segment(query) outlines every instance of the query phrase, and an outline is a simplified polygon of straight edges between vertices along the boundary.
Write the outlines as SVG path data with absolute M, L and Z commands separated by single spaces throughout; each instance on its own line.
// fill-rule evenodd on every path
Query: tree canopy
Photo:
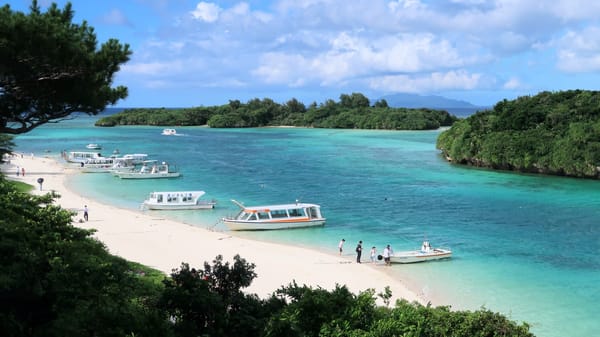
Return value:
M 61 11 L 54 3 L 45 12 L 41 12 L 36 0 L 32 0 L 29 14 L 13 11 L 8 4 L 0 8 L 0 133 L 9 134 L 20 134 L 31 130 L 40 125 L 67 117 L 76 111 L 94 115 L 127 96 L 127 88 L 122 86 L 111 87 L 114 75 L 129 58 L 131 53 L 127 44 L 120 44 L 118 40 L 110 39 L 98 48 L 94 29 L 84 21 L 80 24 L 73 23 L 74 11 L 68 2 Z
M 505 100 L 497 103 L 491 110 L 479 112 L 456 123 L 438 137 L 437 146 L 449 160 L 456 163 L 499 169 L 587 178 L 600 178 L 600 91 L 571 90 L 558 92 L 542 92 L 534 96 L 525 96 L 511 101 Z
M 279 104 L 268 98 L 260 99 L 256 98 L 242 104 L 239 100 L 232 100 L 227 104 L 219 106 L 178 109 L 159 108 L 127 109 L 117 114 L 101 118 L 96 122 L 96 126 L 135 125 L 187 126 L 194 125 L 207 125 L 214 128 L 233 128 L 275 126 L 289 126 L 327 128 L 379 129 L 396 130 L 427 130 L 436 129 L 442 126 L 450 126 L 457 118 L 442 110 L 423 109 L 390 108 L 385 100 L 378 101 L 371 107 L 369 99 L 360 93 L 352 93 L 351 95 L 341 94 L 339 103 L 329 99 L 319 105 L 315 102 L 308 107 L 294 98 L 283 104 Z

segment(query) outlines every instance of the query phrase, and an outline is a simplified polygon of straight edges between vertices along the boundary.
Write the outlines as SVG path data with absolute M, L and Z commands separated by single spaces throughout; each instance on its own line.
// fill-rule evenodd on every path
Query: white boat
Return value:
M 162 134 L 163 135 L 177 135 L 177 133 L 175 129 L 169 128 L 165 128 L 167 129 L 163 129 Z
M 131 161 L 131 163 L 136 164 L 140 164 L 147 160 L 148 155 L 147 154 L 139 153 L 136 153 L 132 154 L 126 154 L 121 157 L 122 159 Z
M 167 163 L 165 162 L 159 163 L 155 160 L 150 160 L 148 161 L 144 161 L 140 169 L 132 171 L 116 171 L 114 174 L 120 178 L 125 179 L 147 179 L 170 178 L 175 178 L 180 176 L 180 173 Z
M 390 263 L 398 263 L 402 264 L 409 263 L 414 263 L 450 258 L 452 255 L 452 251 L 448 249 L 442 248 L 431 248 L 429 241 L 424 241 L 420 250 L 406 251 L 394 253 L 390 258 Z
M 142 204 L 142 209 L 157 210 L 182 210 L 205 209 L 211 209 L 215 207 L 216 203 L 214 200 L 209 201 L 200 199 L 206 193 L 203 191 L 174 191 L 168 192 L 152 192 Z
M 87 160 L 91 159 L 95 159 L 106 158 L 101 155 L 101 153 L 93 151 L 73 151 L 69 152 L 63 152 L 62 155 L 65 160 L 69 162 L 80 163 L 84 162 Z
M 109 173 L 115 164 L 115 159 L 111 158 L 101 157 L 103 158 L 88 159 L 83 162 L 79 163 L 79 171 L 86 173 Z
M 100 144 L 93 143 L 91 143 L 87 145 L 86 148 L 90 149 L 94 149 L 98 150 L 103 148 L 102 147 Z
M 251 230 L 264 230 L 283 229 L 321 226 L 325 224 L 326 219 L 322 216 L 319 205 L 315 204 L 303 203 L 298 202 L 290 204 L 272 205 L 247 207 L 233 199 L 232 201 L 242 209 L 236 216 L 223 218 L 223 222 L 229 229 L 234 231 Z

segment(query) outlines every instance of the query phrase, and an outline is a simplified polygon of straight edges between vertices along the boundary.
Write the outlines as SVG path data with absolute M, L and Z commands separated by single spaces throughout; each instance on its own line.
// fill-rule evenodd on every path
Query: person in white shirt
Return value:
M 344 242 L 345 244 L 345 239 L 343 239 L 339 242 L 338 246 L 339 250 L 339 254 L 341 257 L 343 249 Z
M 383 257 L 386 265 L 390 266 L 391 265 L 391 261 L 390 257 L 391 257 L 393 253 L 392 249 L 389 244 L 384 248 L 383 253 Z

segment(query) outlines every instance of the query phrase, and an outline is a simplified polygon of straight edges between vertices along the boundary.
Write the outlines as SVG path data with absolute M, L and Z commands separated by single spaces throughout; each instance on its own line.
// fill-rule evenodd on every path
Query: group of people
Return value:
M 386 265 L 391 265 L 391 261 L 390 257 L 393 255 L 393 251 L 389 243 L 384 249 L 382 255 L 378 259 L 383 259 Z M 358 243 L 355 249 L 356 254 L 356 262 L 361 263 L 362 252 L 363 248 L 362 246 L 363 244 L 362 240 L 358 242 Z M 370 251 L 370 257 L 371 263 L 375 263 L 378 257 L 377 253 L 377 249 L 374 245 Z M 345 239 L 341 239 L 338 245 L 339 255 L 341 256 L 343 251 L 343 247 L 345 243 Z
M 25 176 L 25 170 L 22 166 L 20 169 L 18 165 L 16 168 L 16 176 L 19 176 L 21 174 L 23 176 Z

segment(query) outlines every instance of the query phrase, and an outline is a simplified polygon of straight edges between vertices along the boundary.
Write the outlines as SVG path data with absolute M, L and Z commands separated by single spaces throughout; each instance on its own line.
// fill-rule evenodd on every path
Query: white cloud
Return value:
M 518 89 L 522 87 L 522 84 L 518 78 L 512 77 L 514 78 L 511 78 L 503 84 L 503 88 L 509 90 Z
M 125 14 L 121 11 L 117 9 L 112 9 L 111 11 L 101 17 L 101 21 L 106 24 L 113 25 L 115 25 L 132 26 Z
M 426 6 L 418 0 L 395 0 L 397 1 L 392 1 L 388 3 L 388 7 L 391 11 L 396 13 L 402 11 L 413 9 L 413 10 L 426 9 Z
M 600 2 L 585 5 L 583 0 L 575 0 L 576 6 L 565 0 L 549 1 L 519 0 L 462 0 L 438 1 L 414 0 L 352 0 L 352 6 L 345 6 L 335 0 L 295 0 L 210 2 L 206 0 L 187 8 L 179 23 L 165 28 L 134 52 L 132 61 L 122 70 L 149 79 L 218 87 L 270 88 L 319 91 L 334 88 L 349 88 L 356 91 L 369 90 L 416 92 L 439 92 L 445 90 L 516 90 L 525 88 L 520 79 L 527 79 L 528 89 L 539 76 L 523 72 L 538 70 L 556 58 L 558 69 L 568 72 L 600 72 L 600 28 L 593 28 L 593 24 L 600 25 Z M 535 60 L 535 66 L 526 65 Z
M 213 3 L 203 2 L 199 2 L 196 6 L 195 10 L 191 12 L 192 16 L 196 19 L 210 23 L 217 21 L 219 17 L 219 15 L 222 10 L 219 6 Z
M 482 84 L 482 74 L 471 74 L 463 70 L 458 71 L 440 72 L 434 72 L 430 74 L 413 76 L 405 75 L 384 76 L 371 79 L 369 84 L 370 88 L 387 92 L 402 92 L 411 93 L 434 92 L 446 90 L 471 90 L 476 88 Z
M 311 83 L 318 83 L 322 85 L 334 85 L 338 82 L 344 82 L 359 78 L 368 78 L 379 76 L 383 73 L 415 73 L 439 69 L 459 67 L 467 63 L 467 58 L 462 58 L 448 41 L 439 40 L 428 34 L 415 36 L 405 35 L 386 37 L 376 40 L 370 40 L 347 32 L 343 32 L 329 40 L 329 49 L 319 53 L 306 55 L 297 53 L 293 54 L 284 52 L 266 53 L 259 59 L 260 65 L 251 73 L 266 83 L 294 86 Z
M 600 27 L 589 27 L 581 31 L 568 31 L 557 43 L 559 49 L 557 53 L 558 59 L 557 68 L 563 71 L 576 73 L 587 72 L 595 72 L 600 71 Z
M 251 72 L 253 75 L 261 79 L 264 83 L 271 84 L 286 84 L 292 87 L 297 87 L 303 85 L 311 79 L 315 78 L 314 68 L 302 55 L 291 55 L 280 53 L 265 53 L 261 59 L 261 65 Z

